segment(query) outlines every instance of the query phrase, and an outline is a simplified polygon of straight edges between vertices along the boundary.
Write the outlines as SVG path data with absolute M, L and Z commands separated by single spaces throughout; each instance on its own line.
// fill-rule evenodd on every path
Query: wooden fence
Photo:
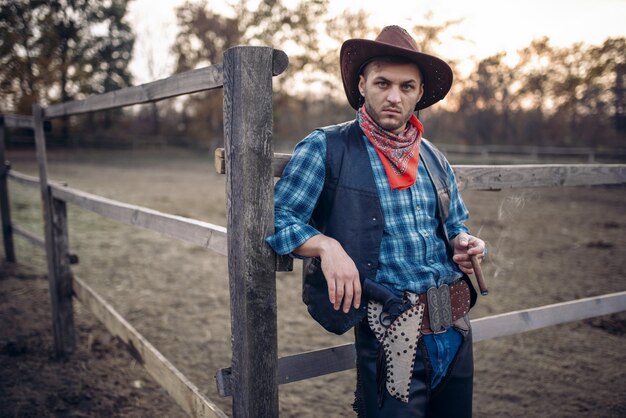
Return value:
M 354 344 L 349 344 L 278 358 L 275 271 L 290 269 L 291 259 L 275 256 L 263 239 L 273 231 L 273 178 L 280 175 L 290 155 L 272 153 L 272 77 L 286 70 L 288 59 L 284 52 L 265 47 L 236 47 L 225 51 L 223 64 L 192 71 L 143 85 L 94 96 L 82 100 L 44 107 L 35 104 L 32 117 L 6 115 L 0 119 L 0 161 L 4 161 L 4 128 L 19 126 L 35 130 L 39 178 L 12 171 L 0 163 L 0 206 L 6 260 L 14 262 L 13 235 L 17 235 L 46 250 L 52 307 L 52 319 L 55 354 L 68 357 L 75 349 L 72 298 L 80 300 L 113 334 L 126 344 L 129 351 L 188 414 L 195 417 L 227 417 L 225 413 L 203 394 L 101 297 L 71 272 L 70 263 L 78 261 L 68 250 L 66 202 L 120 222 L 141 227 L 227 255 L 231 298 L 232 363 L 230 367 L 219 369 L 216 376 L 219 395 L 233 397 L 232 415 L 236 417 L 278 416 L 278 385 L 348 369 L 355 367 Z M 220 87 L 224 88 L 225 149 L 217 150 L 215 160 L 217 171 L 226 174 L 227 210 L 227 228 L 101 197 L 50 181 L 47 175 L 45 121 L 54 118 L 148 102 Z M 517 187 L 571 186 L 626 183 L 626 165 L 460 166 L 454 167 L 461 189 L 488 190 Z M 613 294 L 487 317 L 473 321 L 474 334 L 477 341 L 526 331 L 565 322 L 626 310 L 626 291 Z M 11 224 L 7 179 L 40 190 L 43 205 L 45 232 L 44 240 Z
M 472 157 L 472 161 L 476 159 L 486 162 L 495 159 L 519 160 L 527 162 L 534 162 L 557 159 L 557 161 L 564 159 L 590 163 L 594 163 L 600 160 L 607 162 L 622 162 L 626 161 L 626 149 L 622 148 L 606 149 L 596 149 L 589 147 L 570 147 L 514 145 L 507 145 L 491 144 L 478 146 L 462 144 L 444 144 L 438 143 L 437 147 L 447 155 L 452 155 L 460 157 Z
M 266 47 L 236 47 L 224 52 L 224 63 L 180 74 L 158 81 L 90 97 L 86 99 L 43 107 L 35 104 L 32 117 L 5 115 L 1 118 L 0 160 L 4 161 L 4 129 L 17 127 L 34 129 L 39 178 L 12 171 L 2 163 L 0 170 L 0 190 L 4 246 L 7 261 L 16 261 L 12 236 L 17 235 L 46 250 L 52 309 L 52 323 L 55 353 L 59 356 L 69 356 L 75 348 L 72 299 L 77 298 L 117 337 L 125 343 L 131 353 L 190 416 L 223 417 L 228 416 L 208 399 L 104 300 L 71 271 L 69 262 L 77 260 L 69 254 L 66 203 L 70 203 L 108 218 L 149 229 L 229 256 L 229 269 L 233 319 L 244 318 L 245 312 L 267 310 L 253 319 L 232 320 L 234 385 L 237 391 L 233 399 L 233 415 L 238 416 L 276 416 L 278 409 L 278 394 L 276 378 L 276 346 L 275 257 L 269 249 L 258 245 L 250 246 L 250 242 L 258 243 L 273 230 L 272 173 L 268 168 L 260 183 L 242 185 L 240 177 L 227 180 L 229 229 L 237 233 L 226 235 L 226 228 L 108 199 L 68 187 L 48 180 L 44 124 L 50 119 L 156 101 L 171 97 L 224 87 L 224 119 L 226 143 L 233 152 L 231 160 L 240 165 L 247 178 L 264 163 L 262 155 L 269 161 L 272 155 L 272 78 L 287 69 L 288 59 L 284 52 Z M 7 178 L 25 186 L 40 188 L 44 217 L 44 239 L 11 223 Z M 249 294 L 259 289 L 245 289 L 244 278 L 261 268 L 264 274 L 256 276 L 267 290 L 263 293 Z M 241 202 L 253 202 L 263 205 L 264 228 L 256 225 L 254 209 Z M 266 197 L 250 199 L 251 194 Z

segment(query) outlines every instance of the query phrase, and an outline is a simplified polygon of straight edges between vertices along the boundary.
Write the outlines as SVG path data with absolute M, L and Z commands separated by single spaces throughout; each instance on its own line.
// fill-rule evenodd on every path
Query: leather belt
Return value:
M 445 332 L 454 322 L 463 317 L 470 311 L 470 291 L 467 283 L 462 279 L 450 285 L 443 285 L 438 288 L 431 288 L 426 293 L 418 294 L 419 303 L 423 304 L 425 308 L 422 320 L 421 331 L 422 334 L 428 334 Z

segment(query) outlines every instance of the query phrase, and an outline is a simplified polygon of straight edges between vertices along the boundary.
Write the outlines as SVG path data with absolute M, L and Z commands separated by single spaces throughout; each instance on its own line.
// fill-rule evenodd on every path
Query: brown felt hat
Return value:
M 424 93 L 414 110 L 424 109 L 443 99 L 451 88 L 453 77 L 452 71 L 449 65 L 437 57 L 420 52 L 416 42 L 407 31 L 396 25 L 385 27 L 375 40 L 361 39 L 350 39 L 344 42 L 341 48 L 340 57 L 341 72 L 345 91 L 350 104 L 354 109 L 358 109 L 360 94 L 358 87 L 360 75 L 365 64 L 378 57 L 400 57 L 415 62 L 421 70 L 424 86 Z

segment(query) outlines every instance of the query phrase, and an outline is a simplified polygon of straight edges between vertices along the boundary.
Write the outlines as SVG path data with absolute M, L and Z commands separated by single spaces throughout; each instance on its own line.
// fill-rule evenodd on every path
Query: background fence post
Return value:
M 48 183 L 47 172 L 46 149 L 42 108 L 36 103 L 33 107 L 33 121 L 36 145 L 45 229 L 45 239 L 52 313 L 52 323 L 55 354 L 61 358 L 74 352 L 75 343 L 72 298 L 72 276 L 69 264 L 68 237 L 66 206 L 65 202 L 53 198 Z
M 272 83 L 273 49 L 268 47 L 235 47 L 227 50 L 224 55 L 224 122 L 228 224 L 228 259 L 231 302 L 233 411 L 233 417 L 278 417 L 277 350 L 276 287 L 275 258 L 271 248 L 264 243 L 264 238 L 274 231 L 273 208 L 273 180 L 271 161 L 273 155 L 272 134 L 273 123 L 272 106 Z
M 5 259 L 9 262 L 15 262 L 15 255 L 11 222 L 9 192 L 7 178 L 9 168 L 6 163 L 5 150 L 5 131 L 6 127 L 4 119 L 4 116 L 0 115 L 0 207 L 2 227 L 3 241 L 5 252 Z

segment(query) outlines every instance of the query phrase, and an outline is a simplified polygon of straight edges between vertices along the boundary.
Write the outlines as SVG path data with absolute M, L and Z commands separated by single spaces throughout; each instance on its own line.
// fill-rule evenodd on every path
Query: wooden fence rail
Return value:
M 0 116 L 0 209 L 2 233 L 6 260 L 10 262 L 15 262 L 15 252 L 13 240 L 13 232 L 19 235 L 37 245 L 41 239 L 23 230 L 17 229 L 11 221 L 9 193 L 7 181 L 11 176 L 10 165 L 5 159 L 6 128 L 30 129 L 34 129 L 34 124 L 32 116 L 5 114 Z M 39 187 L 39 179 L 24 175 L 14 177 L 14 179 L 27 186 L 32 186 Z M 47 130 L 51 127 L 49 122 L 44 122 L 42 129 Z
M 472 329 L 474 342 L 512 335 L 555 325 L 619 312 L 626 310 L 626 291 L 593 297 L 500 314 L 472 320 Z M 356 366 L 356 354 L 354 342 L 279 358 L 278 362 L 279 384 L 284 384 L 352 369 Z M 221 396 L 230 396 L 232 392 L 230 372 L 229 368 L 219 369 L 217 380 L 218 384 L 218 391 Z
M 20 128 L 33 129 L 33 120 L 31 116 L 21 115 L 7 114 L 3 114 L 5 115 L 0 115 L 0 125 L 9 128 Z
M 109 304 L 93 290 L 82 280 L 74 275 L 73 286 L 73 291 L 77 299 L 97 318 L 103 323 L 112 335 L 119 338 L 127 347 L 131 354 L 171 396 L 182 408 L 189 415 L 195 417 L 216 417 L 223 418 L 228 417 L 216 405 L 202 394 L 196 386 L 191 383 L 188 379 L 133 327 Z
M 123 223 L 140 227 L 212 250 L 223 255 L 227 255 L 227 237 L 226 228 L 206 222 L 180 216 L 163 213 L 158 211 L 117 201 L 67 187 L 52 184 L 50 187 L 54 198 L 63 201 L 71 203 L 84 209 Z
M 43 115 L 46 119 L 112 109 L 122 107 L 153 102 L 178 96 L 220 88 L 224 83 L 223 64 L 217 64 L 212 66 L 193 70 L 174 75 L 164 79 L 137 86 L 130 87 L 89 97 L 83 100 L 79 100 L 52 105 L 43 110 Z M 286 70 L 288 63 L 288 59 L 285 53 L 279 50 L 268 48 L 270 57 L 270 76 L 277 76 Z M 266 70 L 258 68 L 253 68 L 253 72 Z
M 615 161 L 622 161 L 626 160 L 626 148 L 599 149 L 588 147 L 572 147 L 509 145 L 490 144 L 480 145 L 454 144 L 447 144 L 437 143 L 438 148 L 447 154 L 468 155 L 479 156 L 483 159 L 487 159 L 493 156 L 514 156 L 527 158 L 529 157 L 535 160 L 545 157 L 577 157 L 580 159 L 584 159 L 589 163 L 594 163 L 599 158 L 607 159 Z
M 117 108 L 127 106 L 152 102 L 178 96 L 223 87 L 223 73 L 221 65 L 215 65 L 174 75 L 162 80 L 155 81 L 138 86 L 130 87 L 110 92 L 89 97 L 85 99 L 52 105 L 44 109 L 44 118 L 52 118 L 74 115 Z
M 31 232 L 21 228 L 13 223 L 11 223 L 12 227 L 13 234 L 20 236 L 25 239 L 32 244 L 45 250 L 46 247 L 44 239 Z
M 548 164 L 544 165 L 457 165 L 453 166 L 458 185 L 460 190 L 497 190 L 509 188 L 571 186 L 584 186 L 616 184 L 626 183 L 626 164 Z M 272 172 L 275 177 L 280 177 L 292 154 L 280 153 L 274 153 L 272 160 Z M 224 149 L 220 148 L 215 151 L 215 163 L 216 173 L 225 174 Z
M 618 184 L 626 183 L 626 164 L 572 164 L 568 165 L 556 164 L 548 165 L 518 165 L 512 166 L 508 165 L 482 166 L 454 166 L 459 190 L 497 190 L 509 188 L 522 188 L 572 186 L 588 186 Z
M 477 145 L 455 144 L 442 144 L 438 143 L 436 147 L 445 152 L 471 154 L 480 154 L 485 152 L 492 153 L 515 154 L 533 154 L 556 155 L 587 155 L 596 151 L 592 147 L 566 147 L 546 146 L 512 145 L 491 144 Z M 619 151 L 624 152 L 624 150 Z
M 8 173 L 8 178 L 13 181 L 24 186 L 28 187 L 39 188 L 40 186 L 39 178 L 35 176 L 31 176 L 11 169 Z

